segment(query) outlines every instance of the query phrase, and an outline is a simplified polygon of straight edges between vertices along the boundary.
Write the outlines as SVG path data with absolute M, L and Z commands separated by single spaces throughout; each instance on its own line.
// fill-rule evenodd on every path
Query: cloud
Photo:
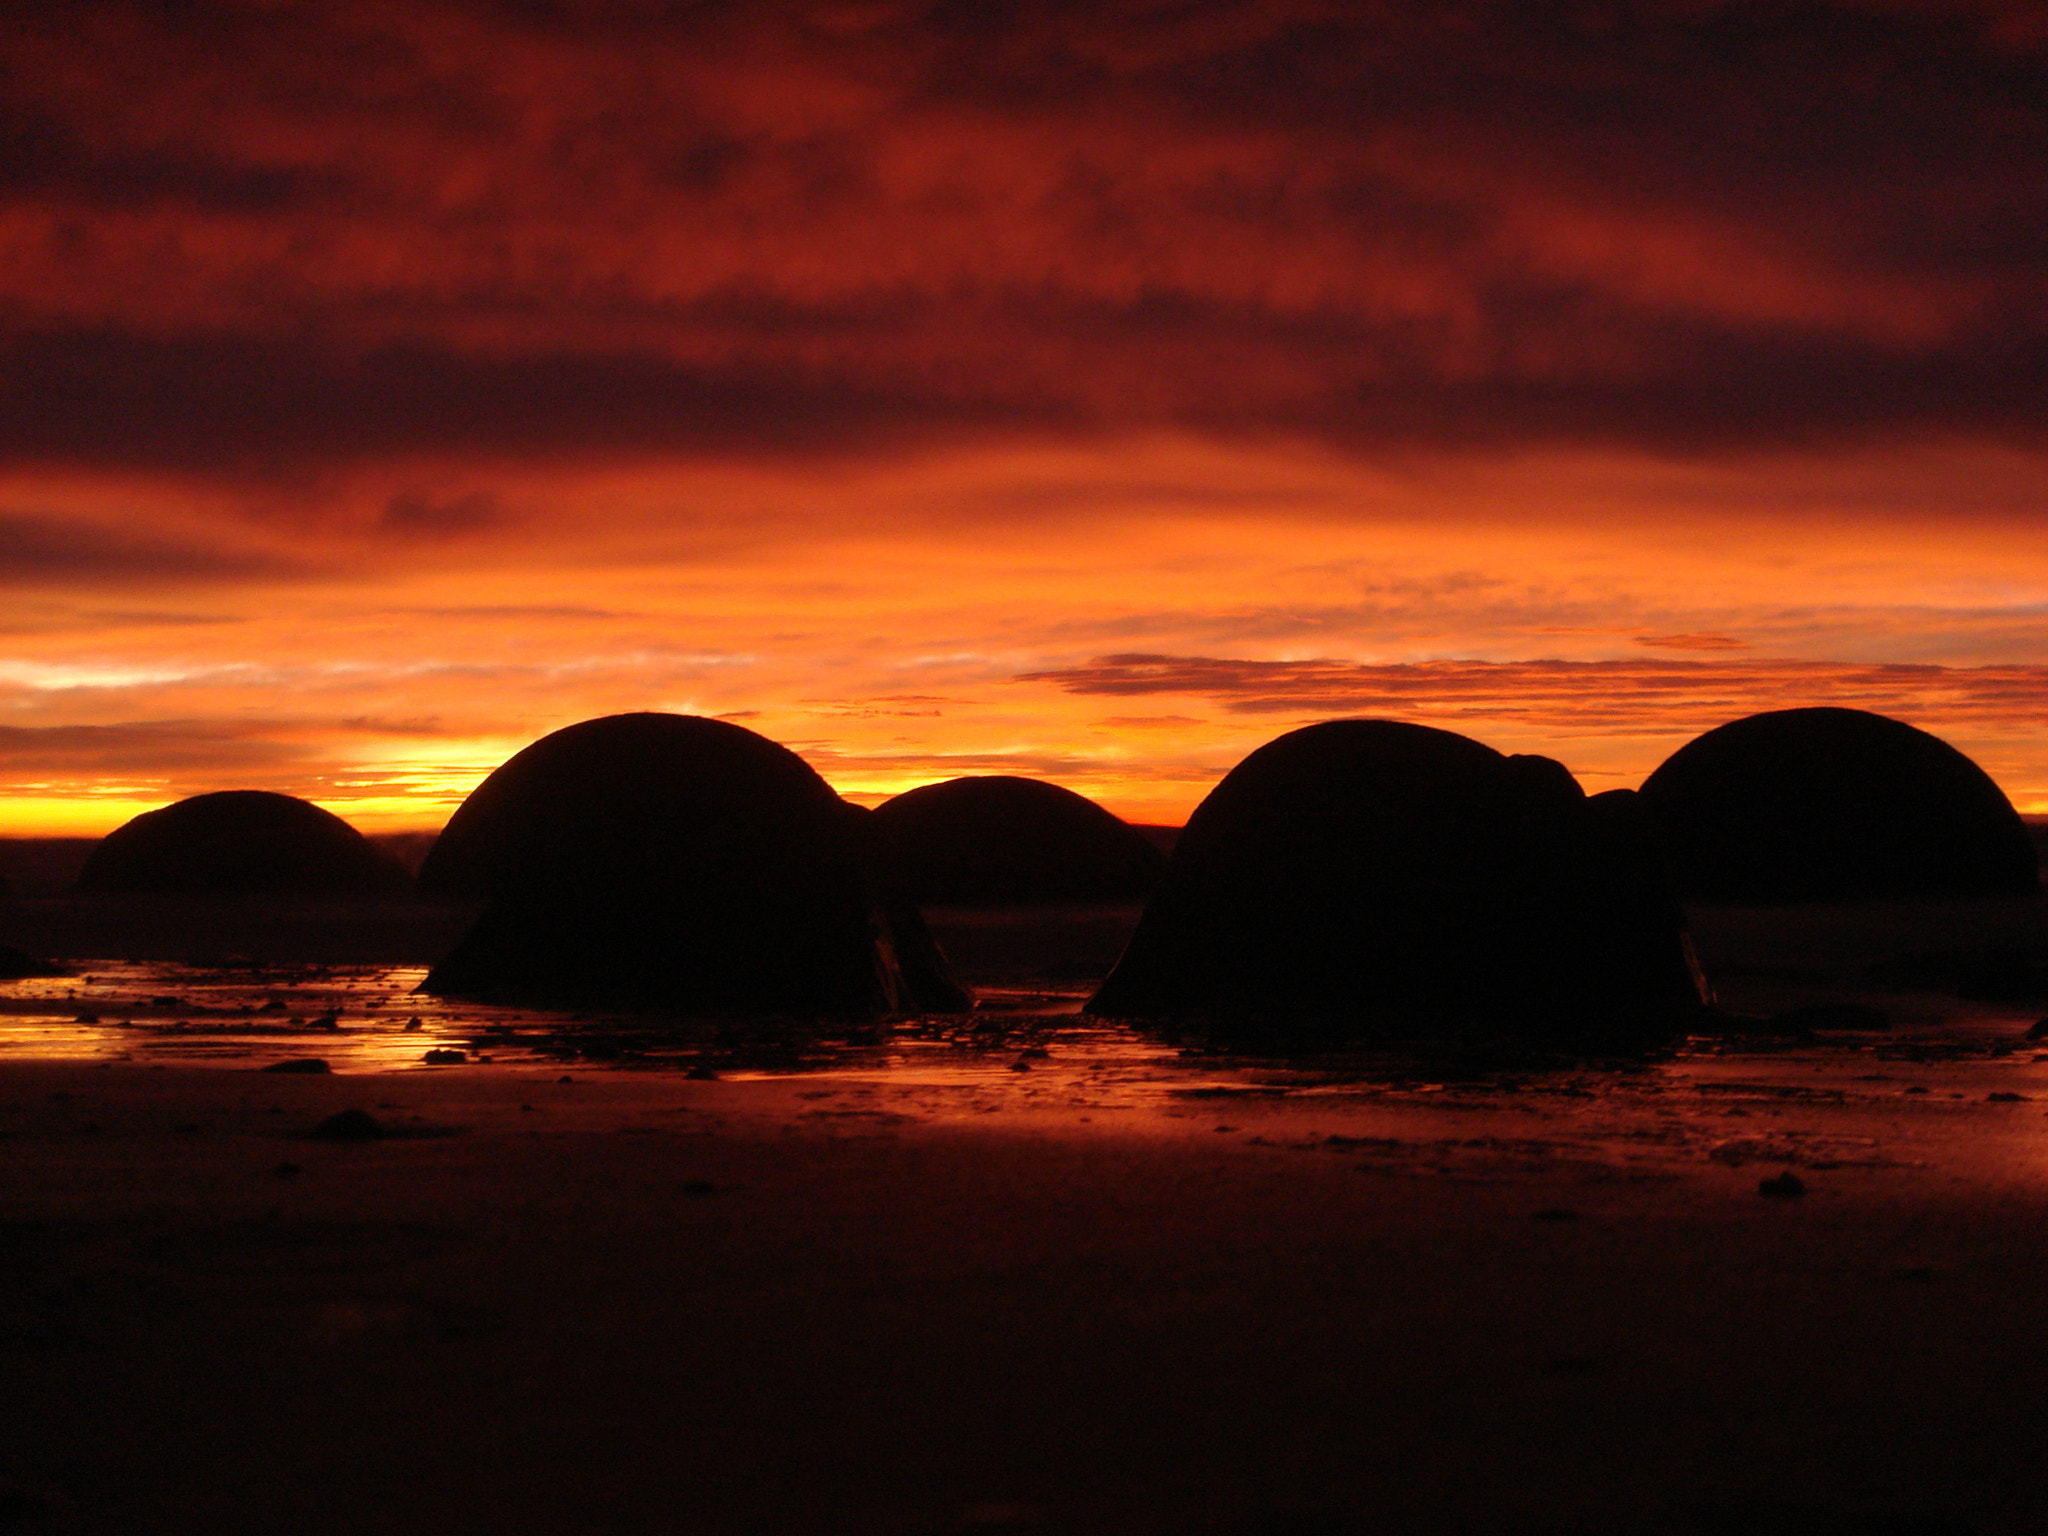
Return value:
M 440 0 L 411 5 L 98 2 L 33 7 L 2 45 L 12 93 L 0 127 L 0 461 L 265 473 L 424 454 L 741 456 L 894 454 L 939 442 L 1180 429 L 1220 439 L 1305 435 L 1351 453 L 1596 443 L 1695 453 L 1964 435 L 2041 446 L 2048 256 L 2047 45 L 2026 6 L 1831 2 L 1344 6 L 1323 0 L 955 6 L 502 4 Z M 485 508 L 400 497 L 388 514 L 394 531 L 486 524 Z
M 1707 633 L 1687 633 L 1664 635 L 1641 635 L 1633 637 L 1635 643 L 1645 647 L 1674 650 L 1707 651 L 1739 650 L 1748 648 L 1748 642 L 1727 635 Z
M 68 781 L 188 779 L 193 776 L 269 774 L 304 757 L 303 747 L 274 737 L 265 727 L 237 722 L 186 720 L 34 727 L 0 726 L 0 784 L 34 783 L 55 775 Z
M 232 583 L 303 577 L 316 572 L 311 562 L 257 549 L 227 547 L 31 514 L 0 512 L 0 585 L 16 587 L 60 587 L 73 583 L 114 586 L 169 586 L 187 583 Z M 159 616 L 151 622 L 201 622 L 192 618 L 169 619 Z
M 1483 718 L 1559 734 L 1693 734 L 1753 712 L 1815 705 L 1861 708 L 1952 726 L 2031 734 L 2048 686 L 2048 666 L 1955 667 L 1795 661 L 1451 661 L 1374 666 L 1331 660 L 1269 661 L 1141 654 L 1103 656 L 1088 666 L 1022 674 L 1017 681 L 1051 683 L 1079 695 L 1127 698 L 1193 693 L 1239 715 L 1386 716 L 1446 725 Z
M 445 538 L 477 533 L 498 527 L 507 520 L 495 494 L 480 491 L 439 499 L 422 492 L 402 492 L 387 501 L 378 524 L 379 530 L 404 537 Z

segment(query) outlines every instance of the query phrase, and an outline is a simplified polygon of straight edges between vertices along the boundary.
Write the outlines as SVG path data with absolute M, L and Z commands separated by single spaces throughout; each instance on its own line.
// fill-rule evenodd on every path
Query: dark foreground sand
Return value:
M 1740 1006 L 1876 999 L 1892 1017 L 1886 1032 L 1709 1039 L 1636 1067 L 1224 1060 L 1065 1015 L 998 1015 L 811 1050 L 802 1073 L 752 1071 L 737 1053 L 553 1060 L 589 1021 L 520 1022 L 445 1009 L 406 1033 L 403 972 L 225 982 L 73 1023 L 113 982 L 14 983 L 0 1089 L 0 1533 L 702 1533 L 888 1536 L 964 1531 L 1244 1536 L 1254 1533 L 1795 1533 L 1799 1536 L 2016 1536 L 2048 1530 L 2041 1466 L 2048 1428 L 2048 1048 L 2023 1039 L 2038 1005 L 1930 990 L 1949 959 L 2014 954 L 2039 911 L 1996 916 L 1706 914 L 1700 930 Z M 1116 921 L 1083 911 L 1051 925 L 951 913 L 941 935 L 1026 1011 L 1114 952 Z M 396 1134 L 355 1145 L 306 1139 L 324 1116 L 362 1108 Z M 1905 931 L 1921 957 L 1880 988 L 1868 961 Z M 421 1045 L 492 1050 L 493 1064 L 426 1068 Z M 262 1074 L 264 1061 L 322 1053 L 332 1076 Z M 330 1006 L 342 1017 L 325 1035 L 290 1029 Z M 282 987 L 291 1016 L 247 1011 Z M 1804 1194 L 1758 1193 L 1789 1172 Z
M 701 1082 L 670 1073 L 491 1067 L 327 1077 L 15 1062 L 0 1066 L 0 1357 L 8 1407 L 0 1529 L 108 1532 L 1583 1532 L 2016 1533 L 2042 1530 L 2041 1447 L 2048 1430 L 2048 1067 L 2026 1052 L 1916 1061 L 1835 1046 L 1777 1055 L 1692 1057 L 1642 1070 L 1257 1090 L 1257 1072 L 1155 1093 L 1077 1080 L 1032 1101 L 1001 1082 L 803 1077 Z M 412 1134 L 353 1146 L 301 1139 L 324 1115 L 354 1106 Z M 1789 1168 L 1809 1192 L 1766 1199 L 1758 1183 Z

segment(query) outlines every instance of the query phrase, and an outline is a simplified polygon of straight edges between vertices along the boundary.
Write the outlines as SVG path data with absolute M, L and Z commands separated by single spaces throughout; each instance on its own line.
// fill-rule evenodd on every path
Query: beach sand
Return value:
M 1248 1061 L 1180 1053 L 1172 1043 L 1084 1022 L 1023 988 L 1042 966 L 984 915 L 983 954 L 1015 986 L 1013 1011 L 816 1048 L 795 1073 L 725 1063 L 710 1081 L 653 1062 L 573 1060 L 505 1038 L 490 1063 L 428 1068 L 415 1053 L 477 1017 L 403 1037 L 393 1008 L 348 1012 L 330 1038 L 235 1037 L 231 1053 L 188 1064 L 195 1043 L 143 1018 L 120 1047 L 0 1054 L 0 1351 L 11 1429 L 0 1441 L 0 1530 L 112 1533 L 1071 1533 L 1506 1532 L 2026 1533 L 2042 1530 L 2038 1449 L 2048 1428 L 2048 1066 L 2024 1005 L 1887 993 L 1899 1021 L 1885 1033 L 1710 1040 L 1637 1065 Z M 354 1144 L 307 1137 L 328 1115 L 364 1109 L 392 1134 Z M 342 1070 L 298 1076 L 255 1069 L 324 1049 Z M 1759 950 L 1756 987 L 1787 990 L 1786 967 Z M 1790 1173 L 1804 1194 L 1759 1193 Z

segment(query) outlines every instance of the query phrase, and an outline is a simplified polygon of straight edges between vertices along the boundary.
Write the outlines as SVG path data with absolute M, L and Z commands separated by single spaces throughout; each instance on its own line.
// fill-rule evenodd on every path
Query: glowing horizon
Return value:
M 109 828 L 138 809 L 234 786 L 298 793 L 373 830 L 435 826 L 496 761 L 556 727 L 631 708 L 727 716 L 795 749 L 856 800 L 971 771 L 1048 777 L 1136 820 L 1176 823 L 1243 754 L 1296 723 L 1389 714 L 1560 759 L 1593 788 L 1633 783 L 1698 731 L 1757 710 L 1836 702 L 1896 716 L 1964 749 L 2027 811 L 2048 814 L 2048 317 L 2039 280 L 2048 215 L 2048 34 L 2018 0 L 1815 0 L 1770 18 L 1743 6 L 1333 8 L 1317 0 L 1005 9 L 778 0 L 759 7 L 272 4 L 96 2 L 22 20 L 0 48 L 18 98 L 0 226 L 0 832 Z

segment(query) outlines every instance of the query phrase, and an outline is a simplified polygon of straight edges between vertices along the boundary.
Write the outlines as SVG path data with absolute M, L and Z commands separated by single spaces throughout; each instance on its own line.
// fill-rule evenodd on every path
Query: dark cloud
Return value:
M 310 574 L 309 563 L 266 552 L 191 543 L 164 537 L 27 514 L 0 512 L 0 586 L 49 587 L 75 582 L 115 586 L 175 585 L 184 582 L 257 581 Z M 111 617 L 113 622 L 191 623 L 212 622 L 202 616 L 132 615 Z
M 1969 435 L 2041 447 L 2048 366 L 2048 32 L 2039 5 L 1821 0 L 1449 0 L 898 4 L 435 0 L 411 6 L 83 0 L 32 8 L 0 44 L 0 218 L 13 276 L 0 283 L 0 461 L 267 471 L 420 453 L 749 455 L 887 453 L 939 439 L 1180 427 L 1215 436 L 1297 433 L 1355 450 L 1597 443 L 1691 452 Z M 386 518 L 393 532 L 484 528 L 485 508 L 400 496 Z
M 1688 651 L 1723 651 L 1747 649 L 1749 643 L 1728 635 L 1709 633 L 1683 633 L 1663 635 L 1641 635 L 1634 637 L 1634 643 L 1648 648 Z
M 740 365 L 717 369 L 681 364 L 651 352 L 566 351 L 480 356 L 440 342 L 394 345 L 365 353 L 314 347 L 296 339 L 192 334 L 169 339 L 103 331 L 19 336 L 0 348 L 0 460 L 291 475 L 309 464 L 445 451 L 553 457 L 661 453 L 752 456 L 875 451 L 965 434 L 1074 422 L 1074 411 L 984 398 L 953 400 L 858 376 L 804 377 L 790 366 Z M 385 530 L 415 533 L 490 520 L 489 504 L 471 499 L 439 503 L 408 493 L 386 506 Z
M 1018 681 L 1053 683 L 1074 694 L 1127 698 L 1188 694 L 1203 696 L 1230 713 L 1413 718 L 1455 726 L 1463 718 L 1516 721 L 1548 731 L 1586 731 L 1649 735 L 1701 731 L 1734 718 L 1766 710 L 1811 705 L 1865 708 L 1928 723 L 2010 730 L 2015 721 L 2028 719 L 2048 686 L 2048 666 L 1953 667 L 1796 661 L 1456 661 L 1376 665 L 1331 660 L 1269 661 L 1121 653 L 1099 658 L 1088 666 L 1023 674 Z
M 522 624 L 537 621 L 574 623 L 622 619 L 645 618 L 644 614 L 577 605 L 499 604 L 425 608 L 411 611 L 427 617 L 486 621 L 507 620 Z
M 229 779 L 275 771 L 305 759 L 305 747 L 267 734 L 265 728 L 242 722 L 162 720 L 111 724 L 34 727 L 0 726 L 0 783 L 34 783 L 53 776 L 68 781 L 138 778 L 156 779 L 214 775 Z
M 402 537 L 427 539 L 455 537 L 489 530 L 507 521 L 495 494 L 481 491 L 439 498 L 415 490 L 397 495 L 387 501 L 378 523 L 379 530 Z
M 69 632 L 96 633 L 125 630 L 200 628 L 247 622 L 243 615 L 174 611 L 41 608 L 25 612 L 18 610 L 0 621 L 0 633 L 15 635 L 58 634 Z

